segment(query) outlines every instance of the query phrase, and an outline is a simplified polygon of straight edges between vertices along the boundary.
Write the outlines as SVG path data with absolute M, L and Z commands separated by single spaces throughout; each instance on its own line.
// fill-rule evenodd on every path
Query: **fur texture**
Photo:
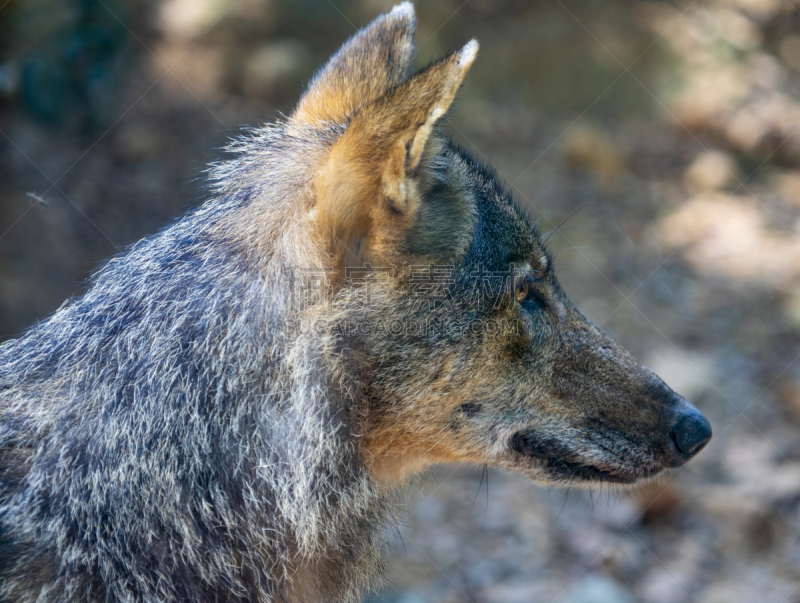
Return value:
M 212 168 L 213 198 L 178 222 L 111 261 L 93 278 L 90 290 L 19 339 L 0 345 L 0 601 L 357 601 L 380 573 L 379 540 L 393 490 L 431 462 L 470 461 L 520 470 L 540 482 L 585 485 L 634 482 L 686 461 L 711 437 L 706 421 L 658 379 L 584 319 L 560 290 L 539 236 L 492 174 L 436 131 L 478 50 L 475 42 L 413 76 L 414 13 L 406 2 L 355 35 L 319 73 L 291 117 L 232 143 L 235 158 Z

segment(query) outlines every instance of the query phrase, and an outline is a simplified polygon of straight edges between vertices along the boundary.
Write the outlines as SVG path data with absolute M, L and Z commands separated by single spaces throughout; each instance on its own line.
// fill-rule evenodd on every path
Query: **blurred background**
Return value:
M 800 4 L 795 0 L 675 0 L 662 2 L 549 0 L 441 0 L 417 3 L 420 66 L 477 36 L 482 48 L 450 120 L 453 138 L 494 165 L 545 233 L 567 220 L 549 241 L 563 286 L 580 309 L 710 417 L 716 436 L 695 461 L 657 482 L 625 494 L 542 489 L 520 476 L 482 467 L 442 466 L 417 482 L 398 510 L 401 526 L 390 538 L 390 573 L 383 589 L 368 600 L 401 603 L 435 601 L 583 603 L 800 602 L 800 40 Z M 0 0 L 0 340 L 16 336 L 83 289 L 82 282 L 101 262 L 206 198 L 203 169 L 240 125 L 268 122 L 291 109 L 316 68 L 356 29 L 392 5 L 388 0 Z

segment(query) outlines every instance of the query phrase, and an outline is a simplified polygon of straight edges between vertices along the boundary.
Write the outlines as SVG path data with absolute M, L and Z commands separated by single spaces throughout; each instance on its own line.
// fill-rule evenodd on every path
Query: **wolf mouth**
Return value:
M 560 459 L 550 458 L 545 460 L 544 468 L 553 479 L 565 479 L 595 482 L 601 482 L 623 484 L 630 484 L 636 482 L 638 478 L 633 475 L 607 469 L 586 463 L 565 461 Z
M 630 484 L 658 473 L 661 469 L 644 471 L 640 470 L 626 470 L 618 468 L 613 469 L 577 459 L 574 452 L 556 440 L 538 437 L 532 430 L 514 434 L 510 440 L 510 448 L 515 452 L 524 457 L 542 460 L 542 467 L 550 478 L 558 481 L 567 480 L 572 481 L 601 482 L 621 484 Z

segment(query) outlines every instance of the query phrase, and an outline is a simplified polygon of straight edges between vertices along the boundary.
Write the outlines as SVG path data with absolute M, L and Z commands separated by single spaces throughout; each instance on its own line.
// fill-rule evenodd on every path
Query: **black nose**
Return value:
M 700 451 L 708 442 L 712 435 L 712 431 L 709 421 L 699 412 L 695 408 L 691 408 L 679 416 L 671 428 L 670 434 L 673 441 L 680 452 L 686 455 L 693 455 Z

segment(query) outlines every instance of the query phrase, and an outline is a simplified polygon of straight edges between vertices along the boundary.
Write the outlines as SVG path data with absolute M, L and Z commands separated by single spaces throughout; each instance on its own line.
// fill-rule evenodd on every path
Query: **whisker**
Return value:
M 483 482 L 484 474 L 486 470 L 486 465 L 484 465 L 482 469 L 480 481 L 478 489 L 475 496 L 472 504 L 470 508 L 470 513 L 472 510 L 479 495 Z
M 550 237 L 558 231 L 562 227 L 573 217 L 582 210 L 589 205 L 595 204 L 597 202 L 588 202 L 577 209 L 564 220 L 555 228 L 544 235 L 545 237 L 542 243 L 543 245 L 546 244 Z
M 564 251 L 572 250 L 576 249 L 593 248 L 594 246 L 589 245 L 585 245 L 583 246 L 575 246 L 563 248 L 557 251 L 554 257 L 554 259 L 561 253 Z

